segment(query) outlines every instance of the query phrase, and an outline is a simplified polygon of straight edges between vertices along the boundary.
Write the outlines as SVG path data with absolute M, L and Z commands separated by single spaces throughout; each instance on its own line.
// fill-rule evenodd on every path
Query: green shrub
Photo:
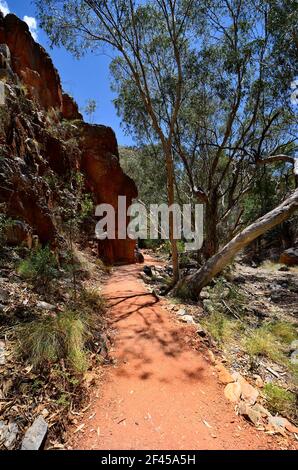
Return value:
M 81 199 L 80 206 L 81 206 L 79 216 L 80 221 L 84 221 L 87 218 L 94 215 L 94 203 L 92 198 L 90 194 L 83 194 Z
M 295 327 L 290 323 L 283 321 L 279 321 L 266 324 L 259 328 L 252 330 L 244 342 L 244 346 L 247 352 L 252 356 L 264 356 L 274 361 L 288 365 L 288 360 L 286 355 L 287 351 L 287 345 L 297 337 L 297 332 Z
M 32 281 L 35 285 L 36 284 L 46 287 L 52 279 L 57 277 L 59 273 L 58 270 L 58 265 L 56 259 L 48 247 L 40 248 L 32 252 L 29 257 L 21 262 L 18 268 L 18 272 L 22 278 Z
M 57 316 L 35 321 L 20 327 L 18 336 L 19 340 L 21 354 L 32 364 L 36 367 L 45 367 L 58 362 L 63 359 L 68 367 L 74 371 L 80 373 L 85 371 L 87 367 L 87 357 L 85 349 L 85 344 L 88 334 L 86 325 L 76 312 L 70 311 L 66 311 Z
M 223 313 L 215 312 L 202 320 L 202 326 L 205 327 L 210 334 L 217 342 L 222 343 L 231 341 L 235 336 L 242 328 L 241 322 L 235 320 L 231 320 L 227 318 Z
M 295 394 L 280 387 L 271 383 L 267 383 L 264 388 L 264 393 L 267 401 L 271 410 L 290 417 L 295 417 L 296 410 L 296 398 Z
M 283 357 L 282 354 L 282 347 L 278 340 L 273 333 L 269 331 L 268 326 L 265 325 L 250 332 L 248 336 L 244 341 L 244 347 L 248 354 L 253 357 L 264 356 L 274 361 L 281 362 Z
M 268 325 L 268 330 L 276 337 L 281 341 L 284 343 L 288 344 L 292 342 L 293 340 L 297 339 L 297 328 L 290 323 L 285 321 L 277 321 Z

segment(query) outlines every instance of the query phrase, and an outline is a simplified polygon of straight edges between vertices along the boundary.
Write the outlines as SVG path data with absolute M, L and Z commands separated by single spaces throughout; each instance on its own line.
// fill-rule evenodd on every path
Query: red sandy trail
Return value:
M 278 440 L 256 430 L 242 419 L 236 416 L 233 405 L 227 402 L 223 393 L 223 386 L 218 383 L 214 367 L 205 359 L 206 353 L 196 338 L 194 327 L 180 324 L 162 305 L 155 297 L 148 294 L 138 275 L 142 267 L 135 265 L 118 267 L 105 286 L 104 293 L 110 305 L 109 312 L 111 327 L 116 329 L 115 342 L 111 354 L 115 361 L 114 365 L 107 367 L 103 382 L 99 386 L 97 393 L 92 398 L 92 405 L 85 414 L 83 433 L 79 432 L 74 436 L 73 449 L 135 450 L 188 449 L 265 449 L 278 447 Z

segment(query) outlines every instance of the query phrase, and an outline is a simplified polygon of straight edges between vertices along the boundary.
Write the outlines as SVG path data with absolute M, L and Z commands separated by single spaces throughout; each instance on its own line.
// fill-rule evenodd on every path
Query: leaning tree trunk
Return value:
M 261 235 L 287 219 L 298 209 L 298 188 L 291 196 L 276 208 L 254 222 L 236 236 L 217 253 L 207 261 L 205 265 L 194 274 L 183 279 L 177 286 L 175 290 L 177 295 L 187 295 L 194 299 L 198 299 L 201 289 L 209 283 L 216 275 L 222 271 L 229 262 L 233 259 L 235 255 L 251 242 Z

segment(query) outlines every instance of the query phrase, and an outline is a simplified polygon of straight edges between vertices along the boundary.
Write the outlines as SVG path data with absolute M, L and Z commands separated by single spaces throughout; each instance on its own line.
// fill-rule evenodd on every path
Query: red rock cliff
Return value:
M 1 111 L 0 122 L 0 144 L 2 156 L 0 160 L 0 211 L 2 203 L 9 216 L 27 222 L 43 243 L 55 243 L 59 235 L 53 207 L 58 200 L 56 188 L 50 187 L 48 180 L 55 175 L 69 184 L 67 178 L 76 171 L 82 171 L 85 175 L 88 188 L 94 195 L 95 203 L 110 203 L 117 209 L 118 195 L 126 195 L 128 204 L 138 195 L 135 184 L 122 170 L 119 163 L 117 142 L 114 132 L 108 127 L 88 124 L 83 122 L 76 103 L 68 95 L 63 93 L 59 75 L 46 51 L 34 41 L 26 24 L 15 16 L 10 14 L 5 17 L 0 12 L 0 78 L 5 76 L 6 88 L 6 102 Z M 122 262 L 134 262 L 134 253 L 135 243 L 129 239 L 101 242 L 100 250 L 103 258 L 107 263 Z

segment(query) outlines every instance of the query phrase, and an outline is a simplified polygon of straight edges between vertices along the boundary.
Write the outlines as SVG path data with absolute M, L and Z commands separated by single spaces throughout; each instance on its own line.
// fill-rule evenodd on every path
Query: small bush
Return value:
M 274 361 L 284 364 L 288 362 L 286 355 L 287 350 L 286 346 L 297 337 L 296 328 L 290 323 L 282 321 L 278 321 L 276 322 L 266 324 L 259 328 L 251 331 L 249 335 L 244 342 L 245 350 L 252 356 L 264 356 Z
M 58 268 L 57 261 L 48 246 L 44 248 L 40 248 L 31 253 L 29 257 L 21 262 L 18 268 L 18 272 L 22 278 L 32 281 L 35 284 L 43 285 L 43 287 L 47 287 L 50 281 L 54 278 L 58 276 Z
M 232 340 L 242 327 L 240 322 L 235 320 L 231 320 L 221 313 L 216 312 L 205 318 L 201 323 L 207 330 L 210 334 L 217 342 L 221 343 Z
M 86 290 L 88 289 L 82 289 L 80 296 L 79 302 L 80 302 L 85 305 L 84 306 L 88 308 L 92 311 L 96 310 L 96 313 L 101 313 L 104 311 L 105 307 L 105 301 L 98 291 L 98 289 Z
M 283 321 L 278 321 L 268 325 L 268 329 L 274 336 L 278 338 L 283 342 L 287 344 L 291 343 L 293 340 L 297 339 L 297 330 L 291 323 Z
M 94 203 L 92 198 L 89 194 L 85 193 L 87 194 L 83 194 L 81 198 L 80 209 L 79 218 L 82 223 L 86 218 L 87 218 L 94 215 Z
M 278 340 L 273 333 L 268 330 L 268 326 L 264 326 L 259 328 L 252 331 L 249 335 L 244 341 L 244 346 L 249 355 L 253 357 L 264 356 L 274 361 L 280 362 L 282 359 L 282 348 Z
M 271 383 L 267 383 L 264 388 L 264 393 L 267 400 L 270 408 L 273 412 L 277 412 L 290 417 L 294 417 L 295 413 L 296 403 L 296 398 L 295 394 L 280 387 Z
M 85 324 L 76 312 L 67 311 L 60 314 L 56 317 L 49 317 L 45 319 L 32 322 L 20 328 L 19 333 L 19 339 L 21 354 L 32 364 L 36 367 L 45 367 L 58 362 L 63 359 L 70 368 L 79 373 L 84 372 L 87 367 L 87 358 L 85 348 L 85 344 L 87 337 L 87 329 Z

